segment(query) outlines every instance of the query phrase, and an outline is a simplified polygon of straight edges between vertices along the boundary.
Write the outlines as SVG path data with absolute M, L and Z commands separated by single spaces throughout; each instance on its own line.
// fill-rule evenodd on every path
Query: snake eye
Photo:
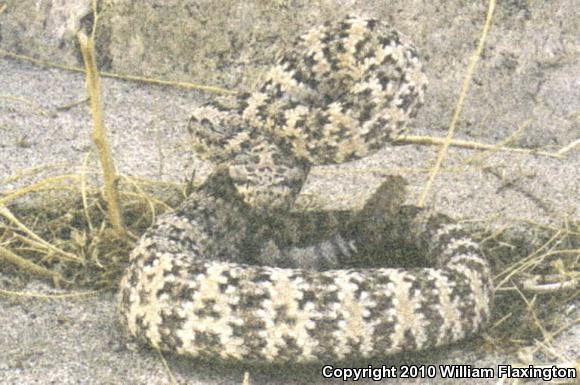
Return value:
M 222 135 L 222 136 L 226 134 L 226 133 L 221 125 L 217 125 L 212 123 L 208 121 L 207 123 L 209 126 L 208 128 L 213 132 Z

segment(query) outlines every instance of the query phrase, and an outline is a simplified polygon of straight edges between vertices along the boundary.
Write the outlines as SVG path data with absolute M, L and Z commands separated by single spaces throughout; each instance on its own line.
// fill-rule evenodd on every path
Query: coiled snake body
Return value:
M 430 268 L 345 268 L 344 263 L 367 249 L 370 243 L 384 244 L 380 232 L 389 222 L 378 209 L 372 207 L 359 213 L 348 223 L 340 223 L 318 239 L 309 234 L 292 239 L 283 236 L 286 218 L 295 219 L 290 209 L 312 165 L 337 164 L 370 155 L 392 140 L 421 104 L 427 82 L 414 47 L 403 35 L 376 20 L 348 17 L 340 21 L 314 28 L 300 37 L 268 73 L 258 90 L 226 102 L 214 102 L 195 110 L 189 126 L 198 155 L 217 164 L 217 171 L 175 211 L 162 217 L 145 233 L 130 257 L 130 265 L 122 281 L 119 298 L 120 322 L 127 335 L 162 350 L 195 357 L 250 362 L 297 363 L 347 360 L 428 348 L 459 340 L 478 331 L 489 317 L 492 293 L 489 268 L 477 244 L 467 236 L 462 228 L 440 215 L 427 215 L 417 209 L 401 208 L 405 231 L 415 248 L 435 264 Z M 374 200 L 386 200 L 377 192 Z M 262 261 L 274 261 L 268 267 Z

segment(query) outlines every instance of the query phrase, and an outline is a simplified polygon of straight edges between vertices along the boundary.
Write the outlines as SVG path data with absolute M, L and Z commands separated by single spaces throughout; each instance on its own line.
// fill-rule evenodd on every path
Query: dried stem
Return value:
M 92 138 L 97 148 L 103 171 L 105 195 L 110 220 L 113 227 L 120 234 L 125 232 L 122 221 L 122 217 L 119 202 L 118 183 L 119 179 L 107 140 L 102 107 L 100 78 L 97 70 L 95 56 L 94 41 L 88 38 L 84 32 L 80 32 L 77 34 L 85 66 L 87 87 L 90 99 L 91 109 L 93 120 L 93 129 Z

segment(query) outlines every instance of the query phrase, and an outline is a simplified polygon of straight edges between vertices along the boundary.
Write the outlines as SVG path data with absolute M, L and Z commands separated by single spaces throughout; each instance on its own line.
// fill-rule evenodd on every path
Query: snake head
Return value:
M 225 170 L 242 200 L 253 209 L 263 212 L 269 212 L 273 210 L 288 210 L 298 194 L 306 178 L 309 168 L 305 163 L 280 148 L 262 131 L 247 123 L 235 108 L 229 108 L 217 103 L 212 103 L 196 109 L 191 117 L 188 128 L 191 135 L 194 150 L 201 159 L 211 162 L 219 169 Z
M 288 211 L 292 205 L 306 179 L 309 167 L 298 159 L 285 153 L 277 146 L 264 137 L 252 138 L 251 145 L 236 154 L 232 159 L 228 168 L 228 172 L 238 192 L 246 203 L 253 208 L 266 213 L 274 210 Z
M 220 165 L 228 162 L 236 153 L 240 151 L 241 146 L 247 141 L 248 130 L 244 130 L 244 125 L 239 114 L 232 110 L 218 103 L 210 103 L 194 110 L 189 122 L 188 130 L 191 135 L 193 148 L 196 153 L 201 159 L 209 161 L 216 165 Z

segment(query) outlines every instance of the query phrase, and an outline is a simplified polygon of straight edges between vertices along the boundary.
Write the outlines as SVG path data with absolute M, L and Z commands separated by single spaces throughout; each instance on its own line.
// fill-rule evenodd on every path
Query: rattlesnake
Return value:
M 284 236 L 287 226 L 300 228 L 304 223 L 290 209 L 312 165 L 340 163 L 370 155 L 391 141 L 421 105 L 427 82 L 416 51 L 406 37 L 379 21 L 352 16 L 314 28 L 297 39 L 292 48 L 282 54 L 256 91 L 229 100 L 210 103 L 195 110 L 189 125 L 198 155 L 218 165 L 214 174 L 173 212 L 162 216 L 143 236 L 130 257 L 130 265 L 123 279 L 119 297 L 120 322 L 126 334 L 157 349 L 195 357 L 250 362 L 297 363 L 345 360 L 390 354 L 405 350 L 417 350 L 457 341 L 478 331 L 489 317 L 492 295 L 489 267 L 477 243 L 471 240 L 460 226 L 440 215 L 429 215 L 417 209 L 402 206 L 392 217 L 406 217 L 392 234 L 405 238 L 437 266 L 424 268 L 344 267 L 345 263 L 372 248 L 391 244 L 381 232 L 395 221 L 386 217 L 380 202 L 390 202 L 381 188 L 372 199 L 380 204 L 370 206 L 317 237 L 310 230 L 321 224 L 320 216 L 300 237 Z M 286 225 L 287 217 L 295 223 Z

